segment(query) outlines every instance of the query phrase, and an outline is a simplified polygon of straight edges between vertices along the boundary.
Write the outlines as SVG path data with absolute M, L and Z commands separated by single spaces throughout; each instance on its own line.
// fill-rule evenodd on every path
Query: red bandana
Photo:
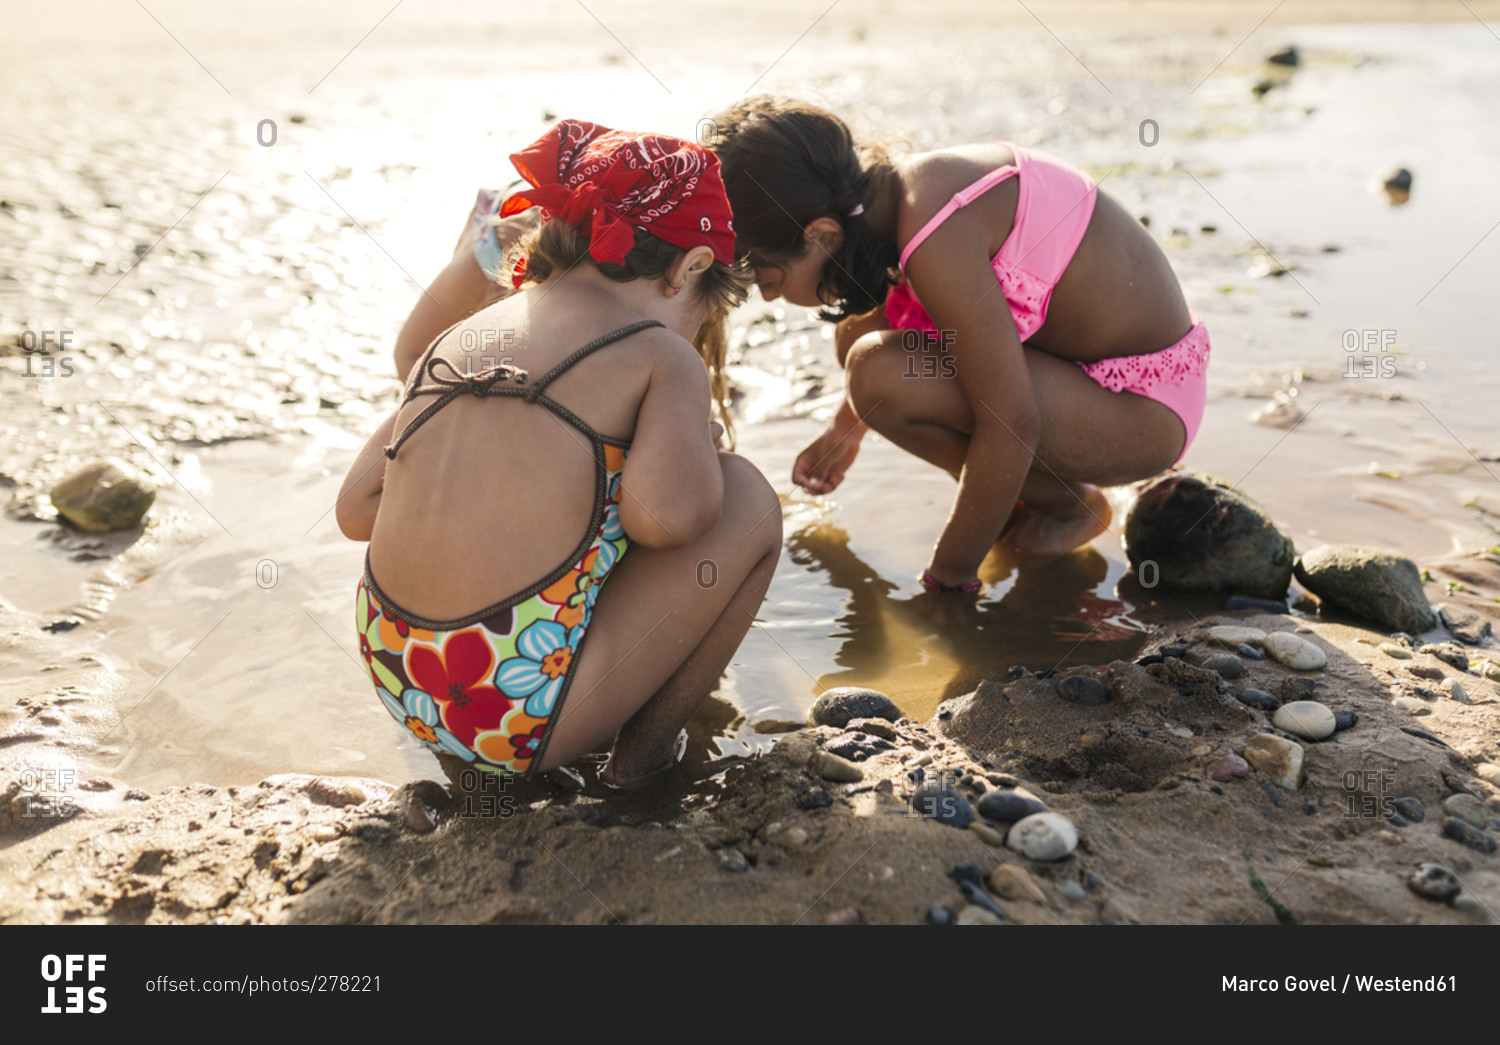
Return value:
M 509 157 L 517 170 L 533 187 L 508 196 L 500 208 L 502 218 L 536 206 L 590 237 L 589 255 L 597 262 L 623 263 L 635 243 L 635 229 L 640 226 L 665 242 L 681 248 L 708 246 L 718 261 L 733 265 L 734 235 L 732 216 L 715 154 L 680 138 L 618 131 L 566 118 L 526 149 Z M 518 282 L 524 269 L 514 273 Z

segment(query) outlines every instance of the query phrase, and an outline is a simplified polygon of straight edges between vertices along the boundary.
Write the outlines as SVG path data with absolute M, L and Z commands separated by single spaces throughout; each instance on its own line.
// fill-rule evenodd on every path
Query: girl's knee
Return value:
M 875 405 L 887 397 L 887 388 L 892 352 L 889 341 L 878 332 L 861 336 L 849 350 L 846 362 L 846 393 L 856 412 L 862 415 L 873 409 Z
M 720 452 L 719 457 L 724 479 L 724 509 L 721 524 L 727 521 L 742 527 L 747 538 L 779 546 L 782 535 L 782 518 L 780 498 L 762 472 L 749 460 L 735 453 Z

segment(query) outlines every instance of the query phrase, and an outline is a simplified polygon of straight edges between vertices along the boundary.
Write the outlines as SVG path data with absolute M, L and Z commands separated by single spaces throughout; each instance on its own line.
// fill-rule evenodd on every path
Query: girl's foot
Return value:
M 1000 542 L 1013 553 L 1018 564 L 1033 568 L 1046 564 L 1089 542 L 1107 529 L 1113 515 L 1107 499 L 1099 488 L 1090 484 L 1072 483 L 1073 491 L 1077 496 L 1065 499 L 1059 498 L 1049 503 L 1045 512 L 1031 504 L 1019 503 Z
M 617 792 L 637 790 L 649 786 L 671 773 L 684 758 L 688 743 L 687 730 L 682 730 L 676 739 L 673 751 L 666 761 L 655 768 L 634 772 L 629 765 L 622 767 L 618 749 L 611 753 L 609 761 L 599 774 L 599 781 L 602 786 L 611 791 Z

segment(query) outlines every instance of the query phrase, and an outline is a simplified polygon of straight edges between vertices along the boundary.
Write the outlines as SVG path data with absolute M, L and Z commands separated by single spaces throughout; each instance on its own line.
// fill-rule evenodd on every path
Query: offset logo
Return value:
M 48 954 L 41 959 L 41 976 L 46 983 L 47 1003 L 39 1009 L 43 1013 L 101 1013 L 107 1009 L 106 987 L 99 985 L 85 988 L 83 982 L 94 983 L 105 969 L 106 954 L 70 954 L 62 956 Z M 58 1005 L 60 988 L 64 1005 Z M 59 988 L 59 981 L 68 985 Z

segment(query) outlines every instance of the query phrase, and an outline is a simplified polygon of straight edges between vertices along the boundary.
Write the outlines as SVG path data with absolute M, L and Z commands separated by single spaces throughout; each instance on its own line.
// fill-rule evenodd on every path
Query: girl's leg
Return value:
M 1107 528 L 1111 511 L 1098 485 L 1115 485 L 1148 477 L 1168 468 L 1180 453 L 1185 433 L 1180 419 L 1162 404 L 1130 393 L 1113 393 L 1096 384 L 1076 364 L 1034 349 L 1023 348 L 1042 420 L 1042 432 L 1018 505 L 1005 530 L 1006 543 L 1026 555 L 1044 556 L 1063 553 L 1092 539 Z M 851 351 L 847 369 L 848 396 L 868 424 L 898 446 L 958 477 L 964 464 L 974 421 L 968 398 L 933 341 L 914 351 L 899 331 L 862 337 Z
M 724 499 L 718 525 L 692 544 L 671 550 L 631 546 L 601 590 L 570 687 L 537 769 L 548 770 L 567 763 L 619 734 L 606 777 L 619 783 L 658 769 L 669 759 L 674 740 L 693 711 L 713 690 L 760 608 L 780 553 L 782 533 L 781 501 L 755 466 L 734 454 L 719 454 L 724 476 Z

